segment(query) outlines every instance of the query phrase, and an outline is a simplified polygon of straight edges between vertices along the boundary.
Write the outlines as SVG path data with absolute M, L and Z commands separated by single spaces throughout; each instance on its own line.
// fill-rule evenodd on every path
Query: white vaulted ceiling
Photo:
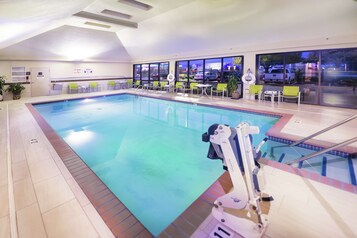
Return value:
M 249 0 L 140 0 L 140 2 L 153 6 L 149 11 L 131 6 L 117 0 L 63 0 L 59 1 L 27 0 L 0 0 L 0 60 L 55 60 L 76 61 L 80 60 L 89 61 L 122 61 L 126 62 L 165 58 L 175 58 L 187 55 L 198 55 L 208 51 L 217 52 L 225 52 L 229 49 L 238 50 L 245 47 L 273 44 L 321 39 L 328 39 L 336 37 L 348 37 L 357 43 L 357 2 L 352 0 Z M 122 18 L 102 13 L 103 10 L 121 12 L 132 17 Z M 79 15 L 92 16 L 93 14 L 104 18 L 107 22 L 80 17 Z M 129 21 L 130 26 L 137 24 L 137 28 L 119 25 L 118 22 Z

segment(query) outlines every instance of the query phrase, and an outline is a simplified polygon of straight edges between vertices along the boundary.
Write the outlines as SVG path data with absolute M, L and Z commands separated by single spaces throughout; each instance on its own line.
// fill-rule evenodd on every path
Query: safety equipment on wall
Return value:
M 245 84 L 252 85 L 250 84 L 255 84 L 256 80 L 256 79 L 255 75 L 251 72 L 250 67 L 247 71 L 247 73 L 242 76 L 242 82 Z
M 172 74 L 168 74 L 167 77 L 167 81 L 170 83 L 174 81 L 175 80 L 175 76 Z

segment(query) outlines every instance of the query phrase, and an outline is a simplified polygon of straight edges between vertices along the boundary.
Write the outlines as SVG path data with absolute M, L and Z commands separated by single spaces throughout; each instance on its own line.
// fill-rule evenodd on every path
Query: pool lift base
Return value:
M 218 198 L 214 203 L 212 210 L 212 216 L 222 224 L 244 237 L 261 237 L 264 233 L 268 225 L 268 220 L 261 212 L 260 202 L 272 197 L 262 197 L 262 191 L 264 184 L 263 171 L 256 159 L 260 153 L 260 147 L 265 143 L 265 139 L 254 149 L 251 144 L 251 135 L 259 133 L 259 127 L 250 126 L 246 123 L 240 123 L 237 127 L 233 128 L 226 125 L 221 125 L 215 124 L 210 127 L 207 133 L 202 134 L 202 140 L 206 142 L 210 142 L 210 146 L 207 157 L 211 159 L 221 159 L 223 163 L 223 168 L 229 172 L 233 185 L 232 191 Z M 247 211 L 247 217 L 238 217 L 224 211 L 224 208 L 238 209 Z M 251 219 L 252 212 L 257 216 L 257 223 Z

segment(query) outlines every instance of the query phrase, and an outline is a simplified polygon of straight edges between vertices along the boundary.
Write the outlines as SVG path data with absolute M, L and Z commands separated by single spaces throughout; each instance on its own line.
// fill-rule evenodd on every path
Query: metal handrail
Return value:
M 287 165 L 291 165 L 292 164 L 301 162 L 307 160 L 311 158 L 319 155 L 330 151 L 342 146 L 350 144 L 357 141 L 357 137 L 355 137 L 350 139 L 335 145 L 328 148 L 324 149 L 320 151 L 318 151 L 308 155 L 297 159 L 286 163 Z
M 290 147 L 295 146 L 308 140 L 316 136 L 326 132 L 339 126 L 357 118 L 357 114 L 350 117 L 332 125 L 311 135 L 304 138 L 300 140 L 290 144 L 286 145 L 277 146 L 273 146 L 271 149 L 271 152 L 270 154 L 273 158 L 274 150 L 275 148 L 288 147 Z

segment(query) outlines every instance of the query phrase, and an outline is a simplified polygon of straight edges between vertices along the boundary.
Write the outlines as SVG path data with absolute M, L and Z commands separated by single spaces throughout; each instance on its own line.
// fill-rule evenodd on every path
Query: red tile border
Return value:
M 114 235 L 115 237 L 128 238 L 136 237 L 140 238 L 153 237 L 151 233 L 145 228 L 125 206 L 96 175 L 47 123 L 31 104 L 25 104 L 35 119 L 45 135 L 65 165 L 102 218 Z M 226 172 L 214 183 L 193 203 L 158 236 L 161 237 L 185 237 L 189 238 L 210 213 L 212 208 L 212 205 L 216 198 L 223 195 L 233 187 L 228 173 Z

